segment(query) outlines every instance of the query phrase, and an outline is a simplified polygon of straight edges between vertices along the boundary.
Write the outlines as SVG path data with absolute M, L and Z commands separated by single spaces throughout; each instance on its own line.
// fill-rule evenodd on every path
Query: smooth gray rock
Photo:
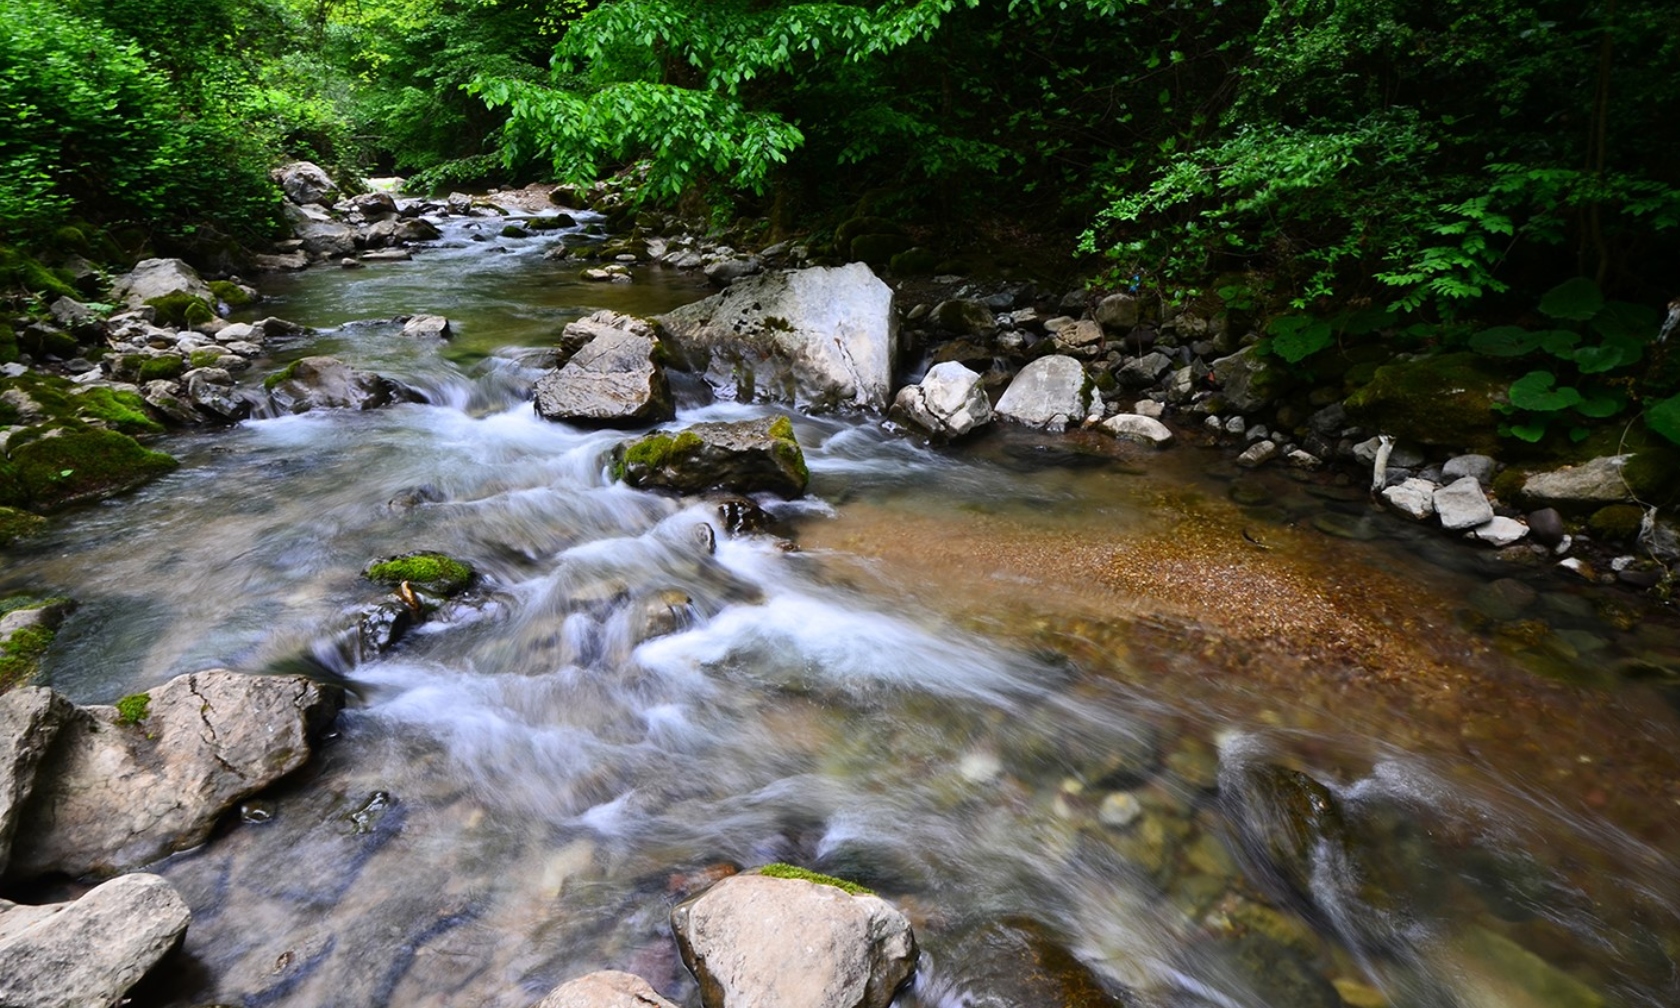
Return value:
M 316 409 L 341 408 L 363 410 L 376 408 L 400 401 L 416 402 L 424 400 L 417 392 L 398 382 L 373 373 L 355 369 L 344 362 L 332 357 L 305 357 L 291 366 L 285 378 L 275 383 L 269 391 L 270 399 L 277 411 L 296 414 Z
M 1562 542 L 1566 534 L 1566 530 L 1562 516 L 1555 508 L 1544 508 L 1525 515 L 1531 536 L 1541 545 L 1552 547 Z
M 742 279 L 717 295 L 659 317 L 664 337 L 690 369 L 701 372 L 721 397 L 734 399 L 791 402 L 814 411 L 850 406 L 883 411 L 889 403 L 899 339 L 892 290 L 861 262 L 841 267 L 765 273 Z
M 1157 447 L 1166 447 L 1173 441 L 1173 435 L 1170 429 L 1158 419 L 1136 414 L 1118 414 L 1099 425 L 1101 429 L 1119 439 L 1137 442 Z
M 1580 465 L 1532 475 L 1524 483 L 1521 495 L 1532 505 L 1566 508 L 1615 503 L 1632 500 L 1632 495 L 1622 476 L 1622 469 L 1632 455 L 1615 455 L 1596 458 Z
M 17 824 L 18 813 L 35 787 L 36 773 L 42 758 L 73 711 L 73 705 L 50 689 L 32 686 L 18 686 L 0 697 L 0 874 L 4 874 Z
M 930 433 L 947 438 L 961 437 L 992 420 L 992 407 L 981 382 L 982 376 L 959 362 L 952 361 L 933 365 L 919 384 L 907 386 L 899 391 L 894 406 L 913 422 Z
M 1479 483 L 1474 476 L 1465 476 L 1435 491 L 1433 497 L 1434 506 L 1443 528 L 1451 530 L 1471 529 L 1489 523 L 1494 517 L 1494 511 Z
M 0 900 L 0 1003 L 10 1008 L 109 1008 L 122 1002 L 123 995 L 179 944 L 192 918 L 188 906 L 168 882 L 154 874 L 133 874 L 107 881 L 73 902 L 28 907 Z
M 1475 477 L 1484 488 L 1489 486 L 1498 470 L 1498 462 L 1490 456 L 1475 454 L 1468 454 L 1450 458 L 1442 467 L 1442 476 L 1449 480 L 1454 480 L 1467 476 Z
M 282 213 L 293 233 L 301 241 L 304 252 L 314 259 L 340 259 L 355 254 L 358 233 L 355 228 L 333 219 L 323 210 L 313 205 L 305 207 L 289 204 L 282 204 Z
M 1166 354 L 1156 351 L 1128 361 L 1120 369 L 1117 378 L 1122 386 L 1135 389 L 1152 386 L 1173 367 L 1173 360 Z
M 1497 547 L 1502 547 L 1514 544 L 1528 535 L 1529 528 L 1521 522 L 1508 517 L 1496 516 L 1486 523 L 1476 527 L 1469 534 L 1476 539 Z
M 299 161 L 282 166 L 274 171 L 273 176 L 292 203 L 300 206 L 313 204 L 330 205 L 338 195 L 338 188 L 325 171 L 315 163 Z
M 1049 355 L 1031 362 L 1018 373 L 997 403 L 994 412 L 999 417 L 1029 426 L 1048 427 L 1059 417 L 1064 421 L 1085 417 L 1089 401 L 1089 382 L 1079 361 L 1066 355 Z
M 19 815 L 11 865 L 13 876 L 32 877 L 56 871 L 75 876 L 107 876 L 200 844 L 226 808 L 300 767 L 310 756 L 312 738 L 337 714 L 339 692 L 304 678 L 244 675 L 220 669 L 182 675 L 149 692 L 149 714 L 138 724 L 123 723 L 115 706 L 76 708 L 38 770 L 36 787 Z
M 618 971 L 606 970 L 592 973 L 568 982 L 551 991 L 535 1008 L 679 1008 L 674 1003 L 661 996 L 641 977 Z
M 747 874 L 727 878 L 672 911 L 672 924 L 683 959 L 699 980 L 703 1005 L 714 1008 L 885 1008 L 912 971 L 919 953 L 907 918 L 876 896 L 851 895 L 838 888 L 808 881 Z
M 535 383 L 535 409 L 544 419 L 602 426 L 635 426 L 670 419 L 676 413 L 664 368 L 658 363 L 659 345 L 643 324 L 637 332 L 593 322 L 568 325 L 567 333 L 585 326 L 599 331 L 560 368 L 548 372 Z
M 1437 485 L 1428 480 L 1414 477 L 1382 490 L 1380 497 L 1393 509 L 1415 520 L 1421 521 L 1429 518 L 1435 514 L 1434 498 Z
M 165 259 L 155 258 L 139 261 L 129 273 L 117 278 L 113 285 L 111 297 L 116 302 L 131 308 L 140 308 L 149 300 L 178 293 L 183 293 L 203 299 L 207 305 L 215 305 L 216 299 L 206 283 L 193 268 L 180 259 Z
M 1258 441 L 1251 445 L 1238 455 L 1236 461 L 1238 465 L 1247 468 L 1255 468 L 1265 464 L 1277 457 L 1280 452 L 1279 446 L 1273 441 L 1266 438 Z
M 1116 293 L 1104 297 L 1098 304 L 1094 312 L 1095 321 L 1108 331 L 1122 334 L 1128 332 L 1139 323 L 1139 302 L 1135 296 L 1125 293 Z

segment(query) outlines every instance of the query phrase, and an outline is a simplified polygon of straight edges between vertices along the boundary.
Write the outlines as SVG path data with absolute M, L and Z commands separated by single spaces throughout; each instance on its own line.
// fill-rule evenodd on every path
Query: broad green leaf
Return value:
M 1586 396 L 1576 406 L 1577 411 L 1590 418 L 1599 419 L 1613 416 L 1625 406 L 1626 400 L 1618 391 L 1609 393 L 1598 393 Z
M 1314 353 L 1330 345 L 1333 340 L 1333 333 L 1329 322 L 1303 315 L 1279 317 L 1268 326 L 1268 331 L 1272 334 L 1271 349 L 1278 356 L 1290 363 L 1297 363 Z
M 1550 317 L 1578 321 L 1584 321 L 1593 317 L 1604 305 L 1603 296 L 1595 282 L 1585 277 L 1579 277 L 1565 282 L 1549 291 L 1543 296 L 1538 306 L 1540 311 Z
M 1571 441 L 1578 444 L 1583 441 L 1590 435 L 1590 431 L 1586 428 L 1581 426 L 1574 426 L 1569 431 L 1569 436 Z
M 1613 301 L 1606 304 L 1591 320 L 1591 328 L 1607 339 L 1623 339 L 1649 342 L 1655 337 L 1661 320 L 1660 313 L 1650 306 L 1626 302 Z
M 1603 373 L 1638 362 L 1644 346 L 1638 341 L 1630 338 L 1607 338 L 1602 345 L 1594 347 L 1583 347 L 1574 351 L 1573 358 L 1583 374 Z
M 1545 435 L 1547 427 L 1546 422 L 1541 421 L 1531 424 L 1512 424 L 1509 429 L 1510 434 L 1526 442 L 1533 443 L 1540 441 Z
M 1549 330 L 1538 333 L 1540 346 L 1547 354 L 1567 359 L 1572 359 L 1571 351 L 1580 343 L 1582 336 L 1578 333 L 1567 330 Z
M 1646 410 L 1644 416 L 1645 424 L 1649 429 L 1675 443 L 1680 445 L 1680 395 L 1676 395 L 1650 405 Z
M 1536 412 L 1555 412 L 1578 405 L 1583 398 L 1575 388 L 1567 386 L 1553 388 L 1557 377 L 1549 371 L 1533 371 L 1511 384 L 1508 394 L 1511 404 L 1518 408 Z
M 1470 338 L 1469 346 L 1474 351 L 1488 356 L 1505 357 L 1522 356 L 1535 350 L 1541 343 L 1541 335 L 1515 326 L 1502 326 L 1478 332 Z

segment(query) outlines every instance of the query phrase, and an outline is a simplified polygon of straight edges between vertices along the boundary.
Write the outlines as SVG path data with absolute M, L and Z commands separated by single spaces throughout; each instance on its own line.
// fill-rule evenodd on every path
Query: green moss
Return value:
M 786 461 L 789 466 L 798 473 L 802 489 L 809 481 L 809 469 L 797 440 L 791 420 L 785 416 L 780 416 L 770 425 L 768 433 L 779 443 L 773 450 Z
M 625 467 L 635 466 L 652 469 L 661 466 L 671 455 L 675 441 L 671 435 L 656 433 L 647 436 L 629 445 L 624 451 L 622 462 Z
M 40 262 L 8 246 L 0 246 L 0 292 L 24 292 L 41 295 L 74 296 L 75 292 L 71 287 Z
M 267 376 L 262 383 L 265 390 L 273 390 L 279 383 L 293 379 L 298 365 L 298 361 L 294 361 L 281 370 Z
M 175 469 L 179 463 L 167 454 L 147 450 L 129 436 L 114 431 L 89 429 L 36 440 L 16 449 L 11 456 L 20 482 L 33 506 L 48 509 L 83 500 L 94 499 L 129 490 Z
M 769 429 L 770 436 L 780 440 L 795 440 L 795 432 L 790 418 L 781 415 L 771 425 Z
M 917 247 L 893 255 L 890 262 L 890 269 L 896 274 L 906 276 L 933 274 L 939 263 L 938 257 L 928 249 Z
M 197 325 L 210 321 L 216 316 L 210 305 L 201 298 L 180 291 L 171 294 L 149 299 L 145 303 L 154 308 L 158 325 L 187 326 Z
M 34 536 L 46 527 L 46 520 L 29 512 L 10 507 L 0 506 L 0 547 L 8 546 L 17 541 Z
M 448 596 L 459 593 L 471 583 L 474 573 L 469 564 L 438 553 L 418 552 L 390 558 L 370 564 L 364 572 L 364 576 L 373 581 L 394 586 L 406 581 L 415 587 L 428 592 Z
M 873 265 L 885 266 L 890 263 L 895 256 L 908 251 L 912 244 L 910 239 L 902 235 L 873 233 L 859 235 L 851 241 L 848 251 L 853 259 Z
M 0 692 L 29 681 L 35 677 L 39 670 L 39 660 L 55 638 L 55 632 L 43 626 L 31 626 L 16 630 L 0 644 Z
M 46 357 L 68 359 L 76 357 L 79 351 L 79 345 L 76 339 L 67 333 L 55 330 L 29 332 L 15 339 L 19 348 L 38 357 Z
M 1665 507 L 1680 501 L 1680 450 L 1664 447 L 1658 447 L 1639 451 L 1627 462 L 1622 471 L 1623 478 L 1638 499 L 1654 506 Z
M 1371 381 L 1348 398 L 1346 405 L 1350 415 L 1360 424 L 1411 442 L 1492 453 L 1498 441 L 1498 417 L 1492 406 L 1503 394 L 1509 379 L 1492 369 L 1485 358 L 1469 353 L 1457 353 L 1399 362 L 1377 368 Z
M 767 877 L 787 879 L 795 879 L 838 888 L 852 895 L 874 895 L 872 890 L 853 882 L 784 863 L 765 864 L 757 872 Z
M 1494 479 L 1490 488 L 1497 499 L 1508 504 L 1517 505 L 1522 502 L 1522 490 L 1524 484 L 1531 474 L 1527 470 L 1511 467 L 1500 472 Z
M 220 351 L 210 349 L 194 350 L 189 356 L 190 367 L 194 369 L 216 367 L 219 363 L 223 355 Z
M 20 352 L 15 331 L 9 323 L 0 322 L 0 364 L 15 362 L 20 358 Z
M 170 354 L 161 356 L 144 358 L 138 370 L 138 380 L 142 383 L 158 380 L 174 380 L 186 371 L 186 362 L 181 358 Z
M 1645 512 L 1640 506 L 1629 504 L 1614 504 L 1599 509 L 1587 519 L 1588 530 L 1595 537 L 1606 541 L 1623 542 L 1631 540 L 1638 534 Z
M 253 303 L 253 299 L 243 287 L 230 281 L 222 280 L 208 281 L 208 286 L 215 297 L 230 308 L 234 309 L 247 306 Z
M 114 429 L 127 434 L 161 433 L 165 428 L 147 414 L 144 402 L 139 395 L 131 391 L 96 386 L 85 391 L 75 397 L 75 404 L 81 416 L 101 422 Z
M 116 702 L 115 707 L 118 713 L 117 724 L 135 725 L 149 717 L 150 696 L 146 693 L 138 693 L 123 697 Z

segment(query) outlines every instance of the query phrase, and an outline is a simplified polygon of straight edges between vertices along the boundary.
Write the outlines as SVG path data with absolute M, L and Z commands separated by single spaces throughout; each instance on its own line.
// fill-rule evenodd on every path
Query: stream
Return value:
M 135 493 L 59 518 L 46 538 L 5 554 L 0 589 L 69 594 L 82 603 L 45 662 L 49 684 L 80 703 L 105 703 L 198 668 L 329 670 L 351 693 L 331 738 L 301 774 L 248 804 L 206 845 L 155 866 L 189 902 L 194 918 L 176 966 L 135 992 L 135 1006 L 530 1006 L 559 982 L 605 967 L 637 972 L 674 1001 L 699 1005 L 668 931 L 670 906 L 728 871 L 783 860 L 867 884 L 910 916 L 925 955 L 901 1008 L 1042 1004 L 1044 978 L 1090 971 L 1128 1004 L 1206 1008 L 1666 1006 L 1680 1004 L 1680 634 L 1671 613 L 1644 600 L 1507 562 L 1372 508 L 1361 490 L 1326 476 L 1236 469 L 1228 452 L 1188 445 L 1155 454 L 1099 436 L 994 429 L 956 447 L 933 448 L 872 416 L 792 417 L 813 478 L 805 500 L 764 502 L 777 534 L 726 535 L 715 503 L 648 494 L 611 481 L 606 456 L 626 435 L 542 421 L 527 398 L 564 323 L 603 308 L 651 316 L 710 293 L 695 276 L 639 267 L 634 285 L 590 284 L 540 254 L 552 239 L 493 239 L 500 222 L 448 218 L 442 241 L 407 261 L 266 278 L 260 310 L 318 330 L 274 351 L 273 369 L 304 354 L 327 353 L 421 389 L 429 403 L 258 419 L 161 440 L 182 468 Z M 471 560 L 485 587 L 381 656 L 357 660 L 355 614 L 382 594 L 358 574 L 370 560 L 421 548 Z M 676 423 L 759 417 L 776 409 L 689 397 Z M 402 337 L 395 315 L 446 314 L 457 335 L 434 346 Z

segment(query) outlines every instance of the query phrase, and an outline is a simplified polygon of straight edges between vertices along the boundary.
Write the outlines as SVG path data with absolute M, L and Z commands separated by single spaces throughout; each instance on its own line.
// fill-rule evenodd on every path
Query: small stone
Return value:
M 1435 514 L 1434 497 L 1437 487 L 1431 482 L 1418 478 L 1410 478 L 1397 485 L 1388 487 L 1382 491 L 1381 498 L 1393 509 L 1415 520 L 1424 520 Z
M 1147 399 L 1143 399 L 1134 404 L 1132 412 L 1138 415 L 1160 420 L 1164 416 L 1166 409 L 1166 404 Z
M 1252 445 L 1240 454 L 1236 460 L 1238 465 L 1248 468 L 1258 467 L 1270 461 L 1278 455 L 1279 451 L 1278 447 L 1272 440 L 1262 440 Z
M 364 265 L 359 259 L 352 257 L 345 257 L 340 260 L 339 266 L 344 269 L 351 270 L 364 268 Z
M 1473 477 L 1484 487 L 1489 486 L 1498 469 L 1498 463 L 1489 456 L 1477 454 L 1469 454 L 1452 457 L 1442 467 L 1443 479 L 1454 480 L 1467 476 Z
M 1315 471 L 1323 467 L 1323 460 L 1318 456 L 1302 449 L 1297 449 L 1287 453 L 1285 459 L 1291 467 L 1305 471 Z
M 1168 446 L 1174 438 L 1171 430 L 1159 420 L 1136 414 L 1118 414 L 1099 425 L 1101 429 L 1119 439 L 1145 444 L 1160 448 Z
M 1106 796 L 1099 806 L 1097 816 L 1100 823 L 1113 829 L 1124 829 L 1134 824 L 1145 813 L 1142 805 L 1134 794 L 1127 792 L 1113 792 Z
M 1442 527 L 1451 530 L 1468 529 L 1487 524 L 1494 516 L 1492 507 L 1475 477 L 1466 476 L 1434 491 L 1434 507 L 1440 518 Z
M 1569 557 L 1559 562 L 1557 567 L 1587 582 L 1597 582 L 1597 572 L 1584 560 L 1574 557 Z
M 1245 418 L 1239 415 L 1230 417 L 1223 425 L 1223 430 L 1227 433 L 1239 436 L 1243 435 L 1246 431 L 1247 427 Z
M 1558 545 L 1566 537 L 1562 516 L 1555 508 L 1545 508 L 1529 513 L 1526 518 L 1531 535 L 1536 542 L 1549 547 Z
M 1473 529 L 1470 534 L 1477 539 L 1497 547 L 1508 546 L 1519 541 L 1529 534 L 1528 527 L 1516 520 L 1508 517 L 1496 516 L 1490 521 Z

